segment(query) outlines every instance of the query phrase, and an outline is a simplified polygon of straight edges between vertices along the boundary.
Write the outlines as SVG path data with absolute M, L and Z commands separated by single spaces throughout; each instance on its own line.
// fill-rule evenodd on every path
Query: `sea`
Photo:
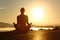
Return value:
M 46 27 L 32 27 L 28 30 L 38 31 L 36 30 L 53 30 L 53 27 L 50 28 Z M 10 31 L 17 30 L 13 27 L 12 29 L 12 27 L 8 28 L 10 27 L 6 28 L 8 27 L 4 28 L 0 28 L 0 32 L 3 32 Z
M 43 28 L 45 27 L 42 28 L 38 27 L 40 28 L 34 27 L 30 28 L 30 29 L 27 33 L 23 34 L 17 33 L 19 34 L 15 33 L 17 34 L 12 33 L 11 35 L 9 31 L 12 31 L 16 29 L 14 28 L 0 28 L 0 40 L 60 40 L 60 30 L 52 30 L 55 28 Z

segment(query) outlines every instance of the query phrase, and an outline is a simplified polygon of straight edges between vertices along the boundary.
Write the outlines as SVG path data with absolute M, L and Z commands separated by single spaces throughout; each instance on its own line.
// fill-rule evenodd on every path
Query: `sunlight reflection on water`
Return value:
M 29 29 L 32 30 L 36 30 L 34 31 L 43 30 L 53 30 L 53 28 L 39 28 L 33 27 Z
M 38 32 L 34 34 L 34 36 L 33 40 L 38 40 L 43 39 L 41 37 L 43 36 L 39 36 L 40 34 Z

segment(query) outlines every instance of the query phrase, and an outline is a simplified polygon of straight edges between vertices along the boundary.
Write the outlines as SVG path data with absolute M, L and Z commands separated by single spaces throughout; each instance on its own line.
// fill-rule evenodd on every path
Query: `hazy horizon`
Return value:
M 32 23 L 33 25 L 60 25 L 60 0 L 0 0 L 0 22 L 10 23 L 10 24 L 13 24 L 14 21 L 16 23 L 16 18 L 20 14 L 20 11 L 19 11 L 21 7 L 24 7 L 26 11 L 25 12 L 26 15 L 28 15 L 29 18 L 29 23 Z M 31 14 L 36 13 L 32 11 L 36 11 L 36 10 L 39 11 L 40 10 L 41 12 L 40 12 L 41 14 L 38 14 L 39 12 L 34 16 L 34 15 Z M 35 9 L 35 8 L 38 8 L 39 10 Z M 38 16 L 38 18 L 37 17 L 35 18 L 35 16 Z M 42 13 L 42 12 L 44 12 Z M 43 15 L 41 16 L 41 15 Z M 39 9 L 40 8 L 40 9 Z M 38 14 L 38 15 L 37 14 Z

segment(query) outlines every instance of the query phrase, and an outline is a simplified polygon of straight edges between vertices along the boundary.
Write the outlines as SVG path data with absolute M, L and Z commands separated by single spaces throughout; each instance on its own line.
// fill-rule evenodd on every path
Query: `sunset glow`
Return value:
M 55 28 L 39 28 L 33 27 L 29 29 L 32 30 L 36 30 L 34 31 L 43 30 L 53 30 Z
M 33 20 L 36 20 L 37 21 L 43 18 L 44 14 L 43 13 L 43 9 L 38 7 L 37 7 L 33 9 L 32 12 L 32 16 Z
M 17 23 L 17 16 L 20 15 L 20 11 L 21 7 L 24 7 L 25 9 L 25 13 L 24 14 L 28 16 L 29 23 L 32 23 L 34 25 L 60 25 L 60 0 L 42 0 L 44 1 L 40 0 L 0 0 L 0 19 L 1 17 L 0 22 L 2 22 L 12 24 L 13 24 L 13 22 Z

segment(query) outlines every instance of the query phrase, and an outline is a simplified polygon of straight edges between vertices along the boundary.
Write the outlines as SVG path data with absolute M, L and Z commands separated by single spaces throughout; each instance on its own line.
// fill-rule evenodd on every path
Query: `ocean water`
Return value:
M 0 32 L 12 31 L 16 29 L 14 28 L 0 28 Z
M 17 34 L 9 32 L 4 32 L 7 31 L 11 31 L 16 29 L 14 28 L 0 28 L 0 40 L 60 40 L 60 30 L 53 30 L 53 28 L 39 28 L 33 27 L 29 29 L 32 30 L 27 32 L 29 33 L 23 34 L 19 34 L 21 33 Z
M 28 30 L 38 31 L 36 30 L 42 30 L 40 29 L 45 30 L 53 30 L 53 28 L 49 28 L 45 27 L 46 28 L 42 27 L 32 27 Z M 0 32 L 12 31 L 16 29 L 14 28 L 0 28 Z

